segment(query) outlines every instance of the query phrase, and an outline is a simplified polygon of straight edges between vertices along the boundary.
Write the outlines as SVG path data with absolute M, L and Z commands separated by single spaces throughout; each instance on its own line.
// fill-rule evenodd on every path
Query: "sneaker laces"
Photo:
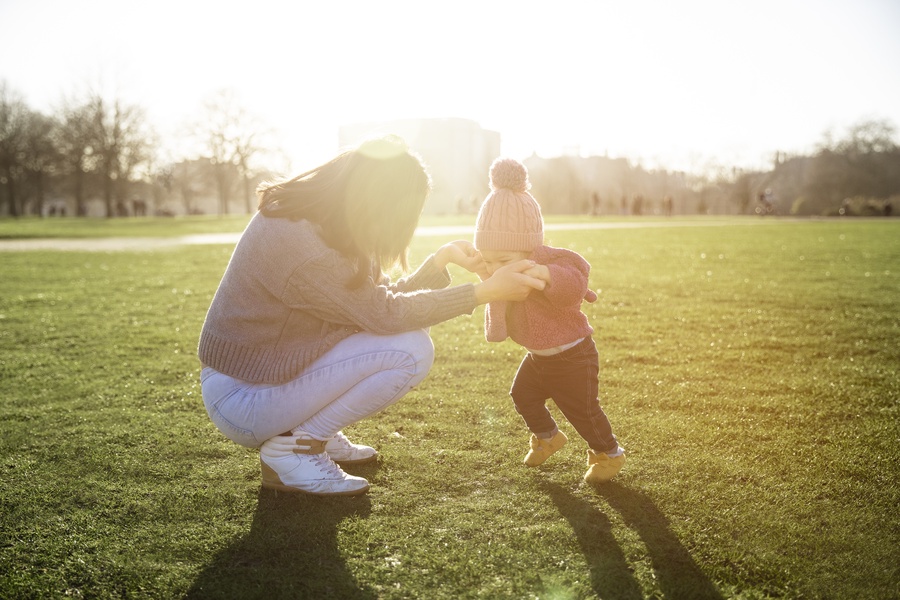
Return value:
M 353 450 L 353 444 L 349 440 L 342 432 L 338 431 L 333 437 L 330 442 L 334 443 L 340 446 L 340 450 Z M 333 450 L 337 450 L 339 448 L 333 448 Z
M 347 476 L 342 469 L 334 462 L 326 452 L 324 452 L 319 454 L 309 455 L 314 465 L 325 475 L 335 478 L 343 479 Z

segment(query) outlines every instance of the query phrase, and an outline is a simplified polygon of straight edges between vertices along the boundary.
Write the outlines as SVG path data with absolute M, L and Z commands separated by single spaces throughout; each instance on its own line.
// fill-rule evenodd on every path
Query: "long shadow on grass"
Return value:
M 343 598 L 376 599 L 376 594 L 360 585 L 348 570 L 337 544 L 337 527 L 346 518 L 366 518 L 370 513 L 370 502 L 367 496 L 327 498 L 302 494 L 282 493 L 261 489 L 254 519 L 248 534 L 217 555 L 212 563 L 200 574 L 187 594 L 188 598 L 214 599 L 219 598 L 263 599 L 294 598 Z
M 589 568 L 592 588 L 598 597 L 620 600 L 642 599 L 643 596 L 621 549 L 611 531 L 611 523 L 607 516 L 590 503 L 577 497 L 557 484 L 545 480 L 538 484 L 548 494 L 562 514 L 569 522 L 576 535 Z
M 649 497 L 640 491 L 625 487 L 615 482 L 610 482 L 596 488 L 600 494 L 622 517 L 626 525 L 638 534 L 648 550 L 659 587 L 665 598 L 717 599 L 724 598 L 699 567 L 677 537 L 671 530 L 668 520 Z
M 627 526 L 636 532 L 647 548 L 659 589 L 665 598 L 687 598 L 699 600 L 724 598 L 698 566 L 670 528 L 668 520 L 648 496 L 641 492 L 611 482 L 595 488 L 614 510 L 618 512 Z M 569 522 L 577 536 L 591 572 L 592 586 L 595 592 L 604 598 L 629 599 L 643 597 L 638 584 L 610 530 L 610 521 L 596 506 L 575 496 L 553 482 L 542 482 L 542 486 Z

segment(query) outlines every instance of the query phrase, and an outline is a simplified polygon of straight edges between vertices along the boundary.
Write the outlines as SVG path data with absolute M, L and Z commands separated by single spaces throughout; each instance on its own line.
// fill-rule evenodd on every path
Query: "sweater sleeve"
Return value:
M 353 272 L 350 264 L 338 252 L 327 250 L 310 257 L 295 269 L 285 286 L 281 298 L 287 306 L 312 314 L 325 321 L 345 325 L 377 334 L 390 334 L 428 327 L 463 314 L 472 314 L 478 304 L 473 284 L 467 284 L 441 289 L 428 289 L 428 285 L 437 283 L 447 285 L 449 277 L 443 279 L 439 270 L 428 261 L 414 274 L 405 280 L 391 285 L 377 284 L 371 277 L 357 288 L 348 288 L 344 282 L 348 281 Z
M 506 314 L 508 305 L 508 301 L 496 301 L 487 304 L 484 313 L 484 321 L 485 339 L 489 342 L 501 342 L 506 340 L 509 336 L 506 323 Z
M 450 285 L 451 281 L 450 275 L 447 269 L 439 269 L 434 262 L 434 255 L 430 255 L 414 273 L 407 277 L 399 280 L 389 286 L 393 291 L 400 292 L 409 292 L 419 290 L 442 289 Z
M 565 306 L 575 304 L 580 304 L 587 291 L 587 278 L 576 269 L 564 264 L 551 264 L 547 266 L 551 275 L 551 284 L 542 291 L 548 301 L 557 306 Z
M 595 301 L 597 296 L 588 287 L 588 281 L 590 266 L 580 255 L 567 250 L 546 248 L 548 254 L 544 262 L 539 257 L 538 261 L 546 265 L 550 273 L 551 284 L 542 291 L 546 299 L 555 306 L 561 307 L 581 304 L 582 300 Z

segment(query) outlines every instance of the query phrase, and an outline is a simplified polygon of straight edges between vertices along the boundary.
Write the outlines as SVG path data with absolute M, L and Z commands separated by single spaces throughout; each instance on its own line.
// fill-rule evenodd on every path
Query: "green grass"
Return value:
M 0 219 L 0 239 L 59 238 L 158 237 L 166 238 L 205 233 L 241 232 L 250 218 L 246 215 L 229 215 L 225 217 L 207 216 L 183 216 L 167 218 L 148 217 L 103 219 L 99 218 L 46 218 L 30 217 Z
M 597 488 L 582 484 L 585 444 L 561 417 L 571 443 L 539 469 L 521 466 L 528 437 L 506 393 L 522 352 L 513 343 L 484 343 L 480 312 L 432 328 L 437 360 L 430 376 L 395 407 L 348 430 L 352 438 L 379 447 L 380 462 L 351 471 L 369 478 L 373 489 L 364 497 L 330 499 L 260 491 L 257 454 L 229 442 L 211 426 L 200 399 L 195 348 L 202 319 L 230 254 L 228 246 L 185 246 L 149 252 L 0 252 L 0 597 L 7 598 L 823 598 L 892 598 L 900 595 L 900 319 L 900 222 L 840 220 L 792 223 L 739 221 L 718 226 L 547 232 L 551 244 L 573 248 L 591 260 L 599 302 L 586 305 L 601 355 L 601 400 L 630 458 L 615 482 Z M 416 239 L 412 259 L 415 263 L 447 237 Z M 236 222 L 205 219 L 204 227 L 233 232 Z M 147 220 L 140 232 L 163 231 L 173 220 Z
M 67 238 L 71 239 L 125 237 L 158 237 L 167 238 L 208 233 L 241 232 L 251 217 L 247 215 L 230 215 L 223 217 L 208 215 L 167 217 L 165 218 L 145 217 L 135 218 L 41 218 L 32 216 L 19 218 L 0 218 L 0 240 L 47 238 Z M 420 226 L 472 226 L 476 218 L 474 214 L 446 216 L 422 215 Z M 592 222 L 611 222 L 628 221 L 628 217 L 595 217 L 584 215 L 547 215 L 544 220 L 548 223 Z M 690 219 L 690 217 L 674 217 L 674 221 Z M 723 219 L 723 217 L 704 217 L 705 220 Z

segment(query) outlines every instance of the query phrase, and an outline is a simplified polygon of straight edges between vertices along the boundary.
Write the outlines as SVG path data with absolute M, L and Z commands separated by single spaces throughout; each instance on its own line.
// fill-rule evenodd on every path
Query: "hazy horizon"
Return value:
M 572 154 L 623 157 L 676 170 L 696 170 L 709 162 L 746 167 L 767 165 L 775 152 L 810 152 L 829 128 L 838 134 L 863 119 L 887 120 L 900 128 L 900 71 L 894 64 L 900 53 L 900 4 L 888 0 L 721 3 L 707 1 L 610 3 L 562 0 L 551 5 L 501 1 L 477 3 L 355 2 L 309 6 L 263 0 L 233 13 L 213 2 L 161 2 L 149 7 L 129 0 L 70 3 L 57 0 L 0 0 L 0 21 L 7 25 L 0 41 L 0 77 L 35 109 L 46 111 L 86 86 L 99 86 L 145 107 L 165 142 L 176 140 L 188 122 L 200 114 L 204 101 L 219 90 L 232 89 L 240 103 L 275 132 L 296 166 L 329 157 L 337 149 L 339 125 L 417 118 L 463 118 L 502 135 L 502 153 L 520 158 Z

